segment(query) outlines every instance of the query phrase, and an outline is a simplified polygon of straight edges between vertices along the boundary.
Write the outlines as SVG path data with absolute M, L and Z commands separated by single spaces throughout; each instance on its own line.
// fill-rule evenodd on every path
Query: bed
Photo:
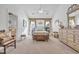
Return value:
M 48 41 L 49 37 L 49 33 L 46 31 L 45 31 L 44 27 L 40 27 L 36 28 L 32 35 L 33 39 L 33 40 L 40 41 Z

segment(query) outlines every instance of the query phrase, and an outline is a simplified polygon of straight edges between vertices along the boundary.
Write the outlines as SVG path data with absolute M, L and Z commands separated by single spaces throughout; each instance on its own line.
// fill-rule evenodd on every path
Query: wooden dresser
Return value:
M 59 34 L 59 40 L 70 47 L 79 52 L 79 30 L 77 29 L 60 29 Z

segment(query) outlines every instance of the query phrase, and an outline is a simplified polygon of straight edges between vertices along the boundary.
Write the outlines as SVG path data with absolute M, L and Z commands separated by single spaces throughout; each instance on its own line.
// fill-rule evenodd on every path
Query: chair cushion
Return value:
M 2 43 L 2 44 L 8 41 L 12 40 L 12 38 L 10 37 L 6 37 L 4 38 L 3 39 L 1 43 Z
M 10 41 L 15 39 L 15 34 L 14 36 L 10 31 L 9 32 L 1 33 L 0 34 L 0 44 L 4 45 L 2 44 L 9 42 L 10 42 Z M 12 38 L 12 34 L 13 35 L 13 36 Z M 15 33 L 14 31 L 13 33 Z
M 2 44 L 5 45 L 6 45 L 15 41 L 16 40 L 10 40 L 4 43 Z
M 8 35 L 9 33 L 8 34 L 4 33 L 0 33 L 0 44 L 2 44 L 12 39 L 12 37 Z

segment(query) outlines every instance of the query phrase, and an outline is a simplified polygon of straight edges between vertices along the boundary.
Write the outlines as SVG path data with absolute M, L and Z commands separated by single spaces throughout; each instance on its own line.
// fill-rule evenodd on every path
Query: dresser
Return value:
M 60 29 L 59 32 L 59 40 L 63 43 L 72 48 L 78 52 L 79 52 L 79 30 L 77 29 Z

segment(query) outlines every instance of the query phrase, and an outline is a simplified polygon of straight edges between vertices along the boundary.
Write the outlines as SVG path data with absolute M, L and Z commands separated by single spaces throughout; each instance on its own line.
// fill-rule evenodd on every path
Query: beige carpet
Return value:
M 72 54 L 77 53 L 77 52 L 67 46 L 62 43 L 57 39 L 52 37 L 51 36 L 48 42 L 40 41 L 34 41 L 30 38 L 17 42 L 17 48 L 15 49 L 12 47 L 8 48 L 7 51 L 8 54 Z

